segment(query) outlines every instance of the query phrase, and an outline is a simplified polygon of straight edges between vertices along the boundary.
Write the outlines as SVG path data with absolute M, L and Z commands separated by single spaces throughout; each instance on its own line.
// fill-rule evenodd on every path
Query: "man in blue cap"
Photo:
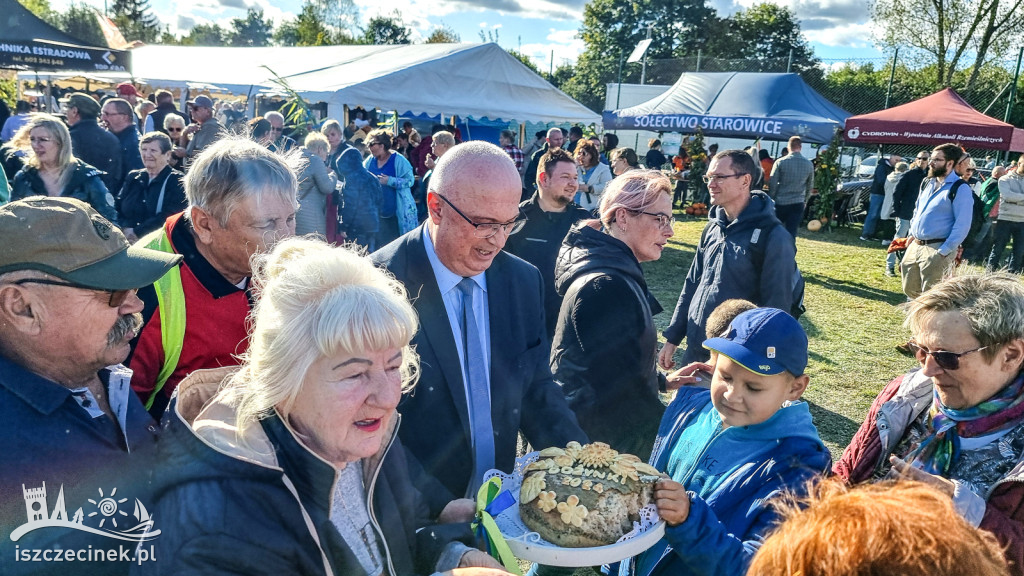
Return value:
M 736 316 L 725 335 L 705 341 L 714 371 L 711 388 L 681 387 L 662 419 L 651 462 L 672 479 L 659 481 L 654 488 L 659 515 L 667 524 L 665 535 L 653 548 L 621 564 L 619 573 L 641 575 L 744 574 L 755 550 L 777 517 L 770 500 L 784 492 L 802 494 L 809 480 L 828 470 L 832 459 L 814 427 L 807 404 L 799 401 L 810 380 L 804 372 L 808 361 L 808 338 L 799 323 L 785 311 L 772 308 L 756 308 Z

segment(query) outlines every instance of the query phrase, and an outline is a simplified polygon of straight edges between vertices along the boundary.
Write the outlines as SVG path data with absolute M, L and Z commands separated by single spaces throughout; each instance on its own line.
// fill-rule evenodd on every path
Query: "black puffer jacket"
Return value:
M 657 335 L 652 316 L 663 309 L 648 291 L 641 267 L 628 245 L 581 222 L 570 230 L 563 243 L 555 269 L 555 287 L 563 298 L 552 346 L 550 365 L 582 427 L 592 441 L 604 441 L 618 451 L 634 454 L 647 461 L 665 408 L 658 396 L 660 376 L 656 369 Z
M 155 471 L 153 517 L 162 534 L 152 542 L 157 560 L 132 567 L 132 575 L 325 575 L 345 576 L 364 573 L 357 559 L 329 518 L 336 477 L 335 469 L 298 442 L 290 428 L 275 413 L 246 429 L 242 439 L 237 438 L 234 409 L 224 404 L 208 404 L 223 378 L 229 376 L 233 368 L 196 371 L 180 383 L 162 425 L 165 441 L 161 441 L 160 464 Z M 415 531 L 425 523 L 426 510 L 411 482 L 405 452 L 397 437 L 397 413 L 390 434 L 376 455 L 362 461 L 371 518 L 378 525 L 377 538 L 383 541 L 385 574 L 396 576 L 431 573 L 449 533 L 455 532 L 471 541 L 468 524 L 452 524 Z M 197 421 L 206 424 L 201 433 L 194 431 Z
M 118 220 L 114 204 L 114 198 L 101 179 L 103 172 L 79 160 L 74 160 L 72 168 L 73 172 L 59 196 L 74 198 L 90 204 L 97 212 L 112 223 L 116 223 Z M 15 175 L 12 187 L 11 201 L 18 200 L 35 195 L 47 196 L 47 190 L 36 168 L 26 165 Z
M 130 172 L 115 202 L 122 228 L 131 228 L 139 238 L 161 227 L 168 217 L 185 209 L 187 202 L 183 187 L 183 174 L 167 165 L 152 181 L 147 171 L 143 169 Z

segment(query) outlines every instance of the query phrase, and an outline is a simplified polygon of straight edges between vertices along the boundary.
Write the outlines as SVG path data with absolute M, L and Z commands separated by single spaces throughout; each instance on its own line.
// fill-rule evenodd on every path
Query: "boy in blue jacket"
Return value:
M 655 486 L 655 498 L 660 516 L 667 524 L 665 537 L 651 549 L 620 564 L 620 574 L 642 576 L 716 575 L 743 576 L 757 548 L 778 516 L 769 501 L 784 492 L 804 493 L 807 482 L 830 469 L 831 459 L 814 426 L 806 403 L 798 401 L 810 381 L 805 372 L 808 355 L 808 338 L 799 323 L 787 313 L 773 308 L 757 308 L 736 316 L 726 335 L 703 342 L 710 351 L 714 372 L 710 390 L 683 386 L 663 416 L 650 463 L 668 474 L 672 480 L 662 480 Z

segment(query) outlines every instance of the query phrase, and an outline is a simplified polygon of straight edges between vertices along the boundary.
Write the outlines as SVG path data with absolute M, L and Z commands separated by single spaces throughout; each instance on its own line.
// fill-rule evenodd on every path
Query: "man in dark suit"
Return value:
M 516 454 L 517 433 L 521 430 L 534 447 L 564 446 L 570 440 L 587 441 L 548 367 L 549 344 L 545 333 L 542 278 L 535 267 L 501 250 L 510 234 L 522 227 L 519 205 L 520 182 L 513 162 L 501 148 L 484 142 L 470 142 L 455 146 L 437 163 L 427 194 L 428 221 L 374 253 L 372 258 L 405 284 L 419 315 L 421 328 L 412 342 L 420 357 L 421 373 L 417 388 L 398 406 L 403 418 L 400 433 L 403 443 L 428 473 L 439 481 L 450 494 L 437 494 L 436 483 L 421 486 L 436 509 L 453 497 L 474 496 L 483 472 L 490 468 L 511 471 Z

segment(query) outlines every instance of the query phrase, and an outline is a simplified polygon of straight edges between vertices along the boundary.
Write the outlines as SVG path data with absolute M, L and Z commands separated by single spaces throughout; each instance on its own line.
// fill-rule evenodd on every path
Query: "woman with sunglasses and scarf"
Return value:
M 866 419 L 832 471 L 852 484 L 889 477 L 904 477 L 932 484 L 947 494 L 962 517 L 971 524 L 993 533 L 1005 549 L 1013 574 L 1024 574 L 1024 375 L 1024 286 L 1015 274 L 995 273 L 949 278 L 909 303 L 906 325 L 914 333 L 909 345 L 922 367 L 895 379 L 876 398 Z

